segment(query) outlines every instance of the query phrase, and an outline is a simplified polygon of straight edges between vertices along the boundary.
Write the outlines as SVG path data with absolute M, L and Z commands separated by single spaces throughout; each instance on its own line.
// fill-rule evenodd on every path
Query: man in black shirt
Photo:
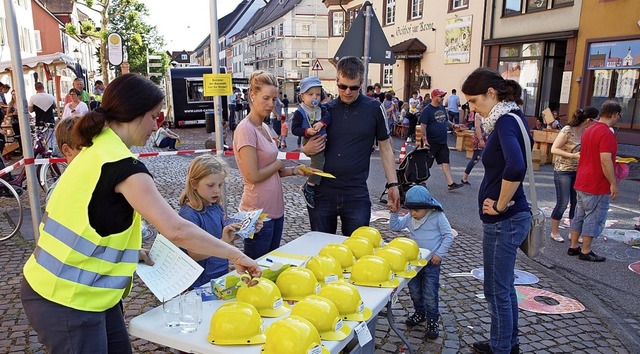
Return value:
M 36 82 L 35 86 L 36 92 L 30 99 L 28 105 L 28 110 L 30 113 L 35 112 L 35 118 L 36 126 L 42 126 L 46 123 L 54 124 L 55 99 L 53 95 L 44 92 L 44 85 L 40 82 Z
M 336 179 L 326 178 L 314 190 L 315 209 L 308 208 L 311 230 L 335 234 L 337 230 L 337 218 L 341 220 L 343 235 L 350 235 L 357 227 L 369 225 L 371 210 L 371 201 L 367 186 L 372 149 L 372 145 L 377 139 L 380 150 L 380 155 L 389 190 L 389 205 L 399 210 L 399 194 L 393 149 L 388 133 L 384 110 L 380 102 L 371 99 L 359 92 L 364 80 L 364 66 L 361 60 L 356 57 L 343 57 L 337 64 L 337 75 L 338 97 L 325 105 L 332 118 L 332 123 L 328 126 L 326 135 L 315 134 L 303 148 L 303 152 L 309 156 L 324 150 L 325 156 L 324 171 L 334 175 Z

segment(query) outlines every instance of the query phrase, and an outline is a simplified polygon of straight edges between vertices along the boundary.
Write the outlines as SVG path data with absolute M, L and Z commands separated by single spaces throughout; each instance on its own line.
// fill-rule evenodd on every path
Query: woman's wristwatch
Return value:
M 499 210 L 497 206 L 498 206 L 498 201 L 494 201 L 492 208 L 496 213 L 501 214 L 505 213 L 509 208 L 509 204 L 508 203 L 502 211 Z

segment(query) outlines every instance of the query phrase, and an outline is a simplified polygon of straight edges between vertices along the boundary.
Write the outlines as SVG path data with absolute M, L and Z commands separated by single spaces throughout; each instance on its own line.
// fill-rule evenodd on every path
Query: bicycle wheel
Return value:
M 38 180 L 41 187 L 44 192 L 47 193 L 50 187 L 59 179 L 61 175 L 67 167 L 67 163 L 62 162 L 58 163 L 48 163 L 41 165 L 37 175 L 38 175 Z
M 0 233 L 0 241 L 6 240 L 12 237 L 17 234 L 21 226 L 23 219 L 22 207 L 19 195 L 13 187 L 8 182 L 1 178 L 0 179 L 0 184 L 10 193 L 4 197 L 9 197 L 13 196 L 17 202 L 18 215 L 18 219 L 16 223 L 15 222 L 15 227 L 11 229 L 9 233 Z

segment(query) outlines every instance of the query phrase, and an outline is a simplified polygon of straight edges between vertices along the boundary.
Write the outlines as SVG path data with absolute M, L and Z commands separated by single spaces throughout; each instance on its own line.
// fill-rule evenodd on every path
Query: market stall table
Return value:
M 162 305 L 132 319 L 129 325 L 129 334 L 156 343 L 190 353 L 198 353 L 243 354 L 260 353 L 261 345 L 231 346 L 212 345 L 207 340 L 211 316 L 226 301 L 217 300 L 203 302 L 203 319 L 196 332 L 192 333 L 182 333 L 179 328 L 165 328 L 164 323 Z M 277 249 L 281 253 L 285 253 L 308 256 L 317 255 L 321 248 L 330 243 L 342 243 L 347 237 L 317 232 L 310 232 Z M 375 336 L 376 317 L 385 306 L 390 303 L 392 296 L 406 286 L 409 279 L 400 278 L 400 285 L 396 288 L 375 288 L 358 286 L 364 305 L 372 310 L 373 315 L 368 321 L 367 325 L 373 337 Z M 353 341 L 358 342 L 353 330 L 359 322 L 345 321 L 352 329 L 351 334 L 345 339 L 341 341 L 322 341 L 323 345 L 333 354 L 337 354 Z M 374 339 L 362 347 L 355 345 L 350 353 L 374 353 Z M 277 318 L 262 318 L 266 328 L 277 320 L 287 316 Z M 431 253 L 427 250 L 421 249 L 422 256 L 426 257 Z M 406 339 L 401 337 L 406 343 Z

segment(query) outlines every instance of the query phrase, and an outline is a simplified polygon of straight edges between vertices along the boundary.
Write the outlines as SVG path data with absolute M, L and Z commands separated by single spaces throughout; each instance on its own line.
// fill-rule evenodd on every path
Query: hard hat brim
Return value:
M 276 309 L 260 309 L 258 310 L 259 314 L 263 317 L 272 318 L 280 317 L 290 312 L 290 306 L 285 301 L 282 306 Z
M 426 266 L 428 262 L 426 259 L 419 259 L 415 260 L 409 261 L 409 264 L 413 266 L 418 266 L 423 267 L 421 266 Z
M 340 341 L 346 338 L 351 332 L 351 327 L 345 324 L 343 324 L 342 328 L 338 331 L 332 331 L 319 333 L 322 340 L 333 341 Z
M 363 311 L 364 312 L 350 314 L 343 316 L 344 321 L 345 320 L 352 321 L 356 321 L 360 322 L 361 321 L 365 321 L 369 320 L 372 316 L 372 310 L 369 308 L 365 307 Z
M 281 354 L 283 353 L 275 352 L 268 349 L 270 348 L 266 348 L 266 344 L 261 347 L 261 354 Z M 321 346 L 321 354 L 331 354 L 329 350 L 323 345 L 319 345 Z
M 349 281 L 352 284 L 362 286 L 380 288 L 395 288 L 399 286 L 399 279 L 395 278 L 391 281 L 387 280 L 383 282 L 366 282 L 354 281 L 353 278 L 350 278 Z
M 412 270 L 399 272 L 394 272 L 397 277 L 406 278 L 412 278 L 416 276 L 417 275 L 417 271 L 414 269 L 410 269 Z
M 208 342 L 215 345 L 224 345 L 228 346 L 237 345 L 249 345 L 264 344 L 266 340 L 266 336 L 264 333 L 260 333 L 246 339 L 235 339 L 221 338 L 216 340 L 209 334 L 207 337 Z

